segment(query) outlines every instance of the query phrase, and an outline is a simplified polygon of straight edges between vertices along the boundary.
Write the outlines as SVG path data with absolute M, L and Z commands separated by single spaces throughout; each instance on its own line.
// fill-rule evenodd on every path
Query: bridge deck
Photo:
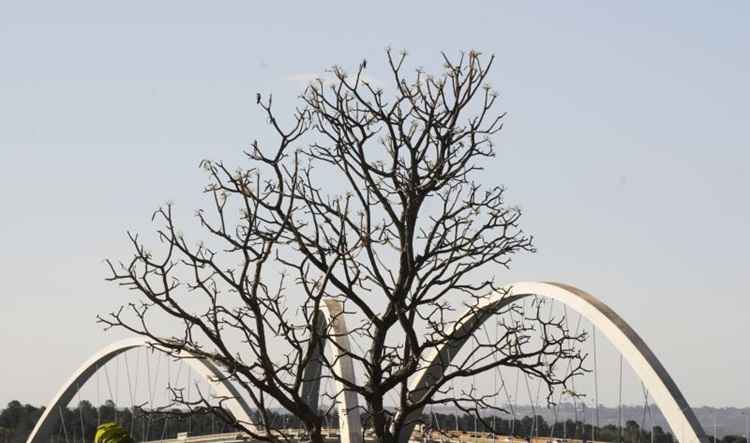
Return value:
M 536 437 L 530 440 L 516 437 L 493 435 L 489 433 L 455 432 L 447 432 L 443 434 L 433 432 L 430 436 L 415 432 L 410 442 L 415 443 L 540 443 L 606 443 L 608 442 L 542 437 Z M 181 435 L 175 438 L 151 441 L 146 443 L 226 443 L 255 442 L 240 432 L 227 433 L 196 436 Z M 301 430 L 295 429 L 284 432 L 293 441 L 303 441 L 303 434 Z M 324 432 L 327 443 L 340 443 L 340 437 L 334 430 Z M 371 442 L 375 441 L 373 434 L 366 434 L 364 442 Z

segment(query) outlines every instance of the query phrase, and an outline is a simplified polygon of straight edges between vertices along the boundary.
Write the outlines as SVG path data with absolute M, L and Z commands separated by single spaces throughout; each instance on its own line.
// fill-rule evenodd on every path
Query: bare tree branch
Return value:
M 189 403 L 175 391 L 175 403 L 214 414 L 260 441 L 286 440 L 285 431 L 273 428 L 267 419 L 273 406 L 283 408 L 303 422 L 312 440 L 321 442 L 326 411 L 314 409 L 303 395 L 304 373 L 321 346 L 338 347 L 332 329 L 316 327 L 324 316 L 324 299 L 341 299 L 351 323 L 350 337 L 363 345 L 362 351 L 346 351 L 362 371 L 358 381 L 343 380 L 332 370 L 338 357 L 320 356 L 326 375 L 363 398 L 365 415 L 379 442 L 393 442 L 410 425 L 408 415 L 429 405 L 450 404 L 478 416 L 497 392 L 452 389 L 452 383 L 506 367 L 516 368 L 546 384 L 550 402 L 554 389 L 564 389 L 571 378 L 583 372 L 584 357 L 575 346 L 586 337 L 570 332 L 562 319 L 544 318 L 538 303 L 528 313 L 516 304 L 488 314 L 500 334 L 492 339 L 478 335 L 480 323 L 469 329 L 470 351 L 453 359 L 448 370 L 425 391 L 411 393 L 408 379 L 427 364 L 427 355 L 456 339 L 452 329 L 469 317 L 454 318 L 459 307 L 475 315 L 486 295 L 499 290 L 494 274 L 508 268 L 514 254 L 534 251 L 532 238 L 519 228 L 521 209 L 506 205 L 504 187 L 480 183 L 482 167 L 496 156 L 491 138 L 501 130 L 505 114 L 493 111 L 499 96 L 485 83 L 495 59 L 470 50 L 455 61 L 443 53 L 444 71 L 434 77 L 418 69 L 412 77 L 405 72 L 406 53 L 397 55 L 388 50 L 386 56 L 395 91 L 391 97 L 366 81 L 364 61 L 351 76 L 338 66 L 331 69 L 332 83 L 316 81 L 304 91 L 290 128 L 283 128 L 272 109 L 272 97 L 256 99 L 279 143 L 272 148 L 253 141 L 246 153 L 249 167 L 234 170 L 220 162 L 202 161 L 210 180 L 204 191 L 211 197 L 213 209 L 195 213 L 204 235 L 200 242 L 191 241 L 179 230 L 170 204 L 153 214 L 158 227 L 159 255 L 152 254 L 135 234 L 128 234 L 135 255 L 126 263 L 109 262 L 109 280 L 136 292 L 143 301 L 128 304 L 99 319 L 107 327 L 117 327 L 148 337 L 157 348 L 176 356 L 183 350 L 219 363 L 261 416 L 259 428 L 237 422 L 208 398 Z M 169 335 L 149 317 L 152 311 L 168 315 L 183 326 L 181 335 Z M 386 396 L 396 393 L 398 414 L 387 411 Z

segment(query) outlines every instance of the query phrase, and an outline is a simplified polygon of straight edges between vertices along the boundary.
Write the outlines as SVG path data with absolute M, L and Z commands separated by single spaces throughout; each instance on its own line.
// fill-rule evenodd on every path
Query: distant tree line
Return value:
M 425 418 L 425 425 L 435 430 L 445 431 L 458 430 L 468 432 L 493 432 L 499 435 L 512 435 L 525 438 L 542 437 L 549 437 L 553 439 L 574 439 L 588 441 L 594 440 L 599 441 L 631 443 L 651 443 L 651 429 L 641 429 L 637 422 L 630 420 L 625 423 L 621 431 L 616 425 L 610 424 L 599 427 L 586 423 L 569 419 L 552 423 L 547 422 L 543 416 L 526 416 L 515 420 L 503 417 L 483 417 L 483 420 L 475 420 L 474 416 L 435 413 L 432 419 Z M 653 429 L 654 435 L 654 443 L 676 443 L 676 440 L 671 433 L 665 431 L 656 425 Z
M 50 443 L 92 442 L 96 428 L 101 422 L 116 421 L 133 436 L 136 441 L 150 441 L 173 437 L 179 432 L 187 432 L 191 435 L 201 435 L 232 432 L 226 425 L 212 415 L 196 412 L 191 414 L 179 409 L 147 413 L 137 407 L 133 409 L 116 407 L 113 401 L 107 401 L 98 408 L 84 400 L 73 408 L 64 408 L 60 412 L 64 420 L 57 427 L 57 431 L 51 437 Z M 599 427 L 571 419 L 550 424 L 541 416 L 526 416 L 515 420 L 504 417 L 482 417 L 481 421 L 470 415 L 434 413 L 423 418 L 425 428 L 434 431 L 493 432 L 499 435 L 512 435 L 523 438 L 540 437 L 550 437 L 554 439 L 570 439 L 630 443 L 651 443 L 651 429 L 642 429 L 636 421 L 628 420 L 621 430 L 613 423 Z M 25 443 L 35 424 L 44 411 L 44 407 L 37 407 L 14 400 L 8 403 L 7 407 L 0 412 L 0 443 Z M 302 424 L 293 416 L 280 413 L 272 413 L 268 416 L 276 428 L 300 428 Z M 655 425 L 653 443 L 677 443 L 674 435 Z M 744 436 L 725 435 L 716 442 L 709 435 L 709 443 L 748 443 Z M 338 417 L 334 413 L 329 416 L 325 427 L 338 428 Z
M 171 437 L 172 438 L 179 432 L 188 432 L 192 435 L 201 435 L 226 432 L 231 432 L 225 424 L 212 415 L 204 414 L 189 414 L 182 410 L 174 409 L 167 411 L 146 413 L 136 407 L 134 411 L 128 408 L 119 408 L 111 401 L 106 402 L 98 408 L 84 400 L 73 408 L 63 408 L 60 412 L 64 420 L 58 423 L 57 429 L 50 438 L 49 443 L 93 442 L 96 429 L 99 424 L 110 421 L 116 421 L 137 441 L 148 441 Z M 44 411 L 43 407 L 39 408 L 28 404 L 24 405 L 14 399 L 0 413 L 0 443 L 25 443 L 35 424 Z

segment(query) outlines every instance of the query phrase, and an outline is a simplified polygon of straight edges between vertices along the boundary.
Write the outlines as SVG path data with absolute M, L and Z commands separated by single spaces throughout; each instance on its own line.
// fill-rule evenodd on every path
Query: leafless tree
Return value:
M 484 297 L 501 289 L 494 275 L 508 268 L 513 254 L 533 251 L 532 238 L 518 227 L 521 210 L 504 202 L 504 187 L 477 182 L 483 167 L 495 158 L 492 137 L 501 130 L 504 114 L 493 111 L 499 97 L 486 83 L 494 58 L 470 51 L 453 60 L 443 54 L 443 72 L 433 76 L 420 70 L 405 72 L 406 53 L 386 53 L 393 92 L 387 93 L 367 77 L 364 61 L 351 75 L 336 66 L 329 71 L 331 79 L 315 81 L 305 89 L 290 126 L 280 122 L 272 109 L 272 98 L 257 95 L 257 103 L 279 140 L 272 148 L 256 141 L 247 150 L 248 167 L 235 169 L 216 161 L 201 162 L 210 178 L 206 191 L 213 200 L 213 209 L 196 213 L 204 234 L 198 243 L 179 230 L 170 204 L 157 211 L 159 252 L 150 252 L 136 234 L 128 233 L 135 252 L 130 261 L 109 263 L 112 281 L 136 291 L 142 301 L 130 303 L 99 319 L 107 327 L 123 328 L 149 338 L 159 348 L 175 355 L 181 350 L 218 362 L 258 412 L 259 428 L 236 422 L 209 398 L 190 403 L 176 394 L 176 401 L 213 412 L 258 440 L 274 441 L 289 438 L 267 420 L 272 407 L 284 409 L 302 421 L 311 440 L 321 442 L 326 413 L 302 395 L 306 369 L 322 345 L 337 347 L 333 329 L 320 326 L 326 299 L 337 299 L 343 304 L 352 339 L 361 347 L 348 352 L 358 369 L 358 380 L 341 379 L 333 370 L 334 359 L 322 353 L 323 377 L 332 377 L 363 399 L 360 413 L 379 442 L 396 442 L 416 419 L 413 414 L 432 404 L 448 404 L 472 413 L 499 407 L 491 399 L 500 394 L 457 383 L 510 366 L 542 382 L 549 397 L 582 370 L 583 356 L 575 345 L 585 337 L 570 332 L 563 318 L 544 318 L 539 302 L 529 310 L 516 303 L 493 312 L 494 337 L 473 334 L 466 354 L 454 359 L 447 371 L 425 390 L 410 392 L 409 379 L 427 364 L 427 354 L 449 343 L 452 329 L 479 308 Z M 181 325 L 182 334 L 166 334 L 153 313 L 165 314 Z M 470 331 L 479 332 L 479 322 Z

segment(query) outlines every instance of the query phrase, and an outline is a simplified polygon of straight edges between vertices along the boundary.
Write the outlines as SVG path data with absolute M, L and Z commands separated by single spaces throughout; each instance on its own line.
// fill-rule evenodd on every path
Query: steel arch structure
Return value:
M 26 443 L 43 443 L 47 441 L 50 432 L 58 420 L 57 409 L 66 406 L 74 397 L 80 388 L 105 364 L 120 354 L 136 348 L 150 346 L 145 338 L 137 337 L 116 342 L 100 350 L 81 366 L 53 398 L 36 424 Z M 227 399 L 224 404 L 227 408 L 239 422 L 252 426 L 250 408 L 238 393 L 235 387 L 224 378 L 221 372 L 213 363 L 208 360 L 196 357 L 183 350 L 184 359 L 192 369 L 206 379 L 213 387 L 218 397 Z
M 603 302 L 586 292 L 570 285 L 551 282 L 519 282 L 506 286 L 502 291 L 490 295 L 461 322 L 456 324 L 450 336 L 456 338 L 438 349 L 434 349 L 431 355 L 426 358 L 426 365 L 411 382 L 409 391 L 418 399 L 420 394 L 433 382 L 440 379 L 449 366 L 451 359 L 483 322 L 499 309 L 523 298 L 537 295 L 558 301 L 578 312 L 602 332 L 622 355 L 650 392 L 679 442 L 694 443 L 703 443 L 708 441 L 706 435 L 692 410 L 674 381 L 645 342 L 619 315 Z M 422 414 L 421 410 L 411 415 L 406 421 L 411 423 L 399 437 L 400 443 L 407 443 L 417 419 Z
M 651 394 L 679 442 L 704 443 L 708 441 L 704 432 L 694 413 L 671 377 L 645 342 L 623 319 L 608 306 L 590 294 L 570 285 L 550 282 L 519 282 L 505 287 L 502 291 L 489 295 L 454 327 L 447 341 L 425 358 L 426 364 L 412 379 L 409 389 L 413 400 L 419 400 L 430 384 L 440 379 L 448 368 L 452 358 L 492 314 L 507 305 L 530 296 L 546 297 L 560 302 L 578 312 L 604 334 L 634 370 Z M 322 328 L 330 327 L 332 331 L 327 334 L 334 343 L 334 360 L 332 369 L 336 376 L 337 391 L 343 394 L 338 406 L 342 443 L 361 443 L 363 439 L 357 394 L 346 388 L 346 383 L 356 383 L 349 338 L 342 303 L 329 298 L 323 305 L 324 316 L 315 327 Z M 60 390 L 42 416 L 26 443 L 41 443 L 56 421 L 50 414 L 59 407 L 67 405 L 81 386 L 104 364 L 122 352 L 147 345 L 145 339 L 137 338 L 116 343 L 103 349 L 86 362 Z M 249 407 L 232 385 L 222 377 L 218 368 L 209 361 L 195 358 L 186 358 L 193 368 L 215 386 L 217 393 L 227 399 L 227 409 L 241 422 L 253 427 Z M 313 406 L 317 407 L 325 342 L 321 342 L 303 374 L 302 396 Z M 399 436 L 400 443 L 408 443 L 412 430 L 421 415 L 422 410 L 413 412 L 407 419 L 409 426 Z

